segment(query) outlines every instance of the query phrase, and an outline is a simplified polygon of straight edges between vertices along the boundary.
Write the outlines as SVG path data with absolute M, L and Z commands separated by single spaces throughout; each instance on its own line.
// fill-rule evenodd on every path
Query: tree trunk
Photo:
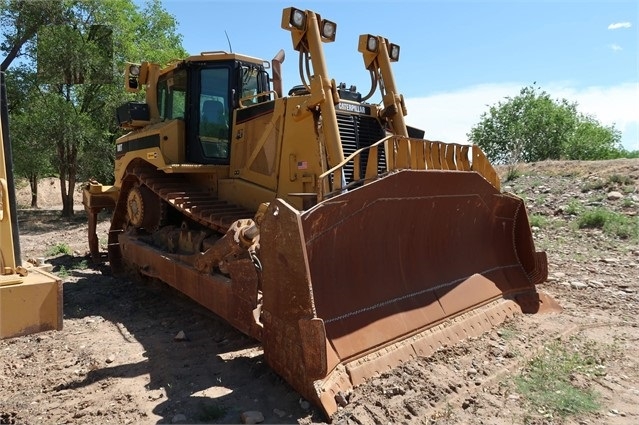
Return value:
M 63 209 L 62 214 L 63 217 L 68 218 L 73 217 L 74 213 L 73 196 L 71 196 L 67 195 L 64 201 Z M 69 191 L 73 190 L 69 184 Z
M 29 178 L 30 185 L 31 191 L 31 208 L 33 208 L 37 209 L 38 207 L 38 179 L 36 174 L 31 174 Z
M 72 217 L 74 214 L 74 194 L 77 170 L 77 147 L 71 143 L 59 143 L 58 148 L 58 153 L 60 161 L 60 167 L 59 167 L 61 191 L 62 203 L 63 207 L 62 212 L 62 216 L 68 218 Z
M 59 164 L 58 168 L 59 174 L 60 188 L 62 204 L 62 217 L 71 217 L 73 214 L 73 208 L 69 212 L 68 204 L 67 177 L 67 171 L 68 169 L 66 161 L 66 151 L 67 153 L 66 145 L 64 141 L 58 143 L 58 156 Z
M 66 217 L 70 217 L 74 215 L 74 195 L 76 178 L 75 173 L 70 173 L 68 177 L 69 177 L 68 186 L 67 203 L 68 203 L 66 207 L 67 213 Z
M 62 203 L 62 217 L 71 217 L 73 213 L 69 211 L 68 207 L 68 203 L 67 182 L 66 173 L 61 170 L 59 178 L 60 184 L 61 195 Z
M 67 188 L 67 192 L 63 198 L 63 207 L 62 216 L 69 218 L 74 215 L 74 196 L 75 180 L 75 176 L 69 175 L 69 179 Z

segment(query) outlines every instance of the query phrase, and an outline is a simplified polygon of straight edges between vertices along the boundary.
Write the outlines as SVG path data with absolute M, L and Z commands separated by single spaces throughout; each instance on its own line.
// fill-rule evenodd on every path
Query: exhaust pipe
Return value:
M 282 79 L 281 70 L 281 66 L 285 58 L 285 53 L 283 49 L 280 49 L 271 62 L 272 66 L 273 74 L 271 81 L 273 82 L 274 89 L 277 94 L 279 98 L 283 97 Z

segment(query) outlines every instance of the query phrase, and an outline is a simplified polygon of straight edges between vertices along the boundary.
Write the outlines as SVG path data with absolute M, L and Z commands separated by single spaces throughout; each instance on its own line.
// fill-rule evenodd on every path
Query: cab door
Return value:
M 230 153 L 231 115 L 231 95 L 232 67 L 227 63 L 213 66 L 209 65 L 192 69 L 192 81 L 191 116 L 186 156 L 189 162 L 203 164 L 229 164 Z

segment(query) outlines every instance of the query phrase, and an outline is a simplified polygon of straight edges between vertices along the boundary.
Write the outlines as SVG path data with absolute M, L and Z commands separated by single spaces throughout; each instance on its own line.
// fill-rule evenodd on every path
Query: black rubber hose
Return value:
M 0 71 L 0 119 L 2 123 L 2 134 L 7 180 L 10 215 L 12 227 L 12 235 L 15 259 L 16 266 L 22 266 L 17 213 L 17 205 L 15 193 L 15 188 L 13 170 L 12 150 L 9 135 L 9 126 L 8 111 L 7 94 L 5 82 L 5 73 Z

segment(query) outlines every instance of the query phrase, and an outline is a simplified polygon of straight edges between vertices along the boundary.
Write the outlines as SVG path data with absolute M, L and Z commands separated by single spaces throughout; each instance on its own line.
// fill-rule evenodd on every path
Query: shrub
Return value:
M 559 342 L 554 342 L 544 348 L 542 354 L 530 361 L 520 376 L 515 378 L 514 382 L 518 391 L 536 410 L 553 416 L 557 415 L 563 417 L 599 410 L 599 406 L 597 394 L 588 389 L 577 388 L 571 384 L 571 376 L 575 373 L 584 373 L 593 374 L 596 370 L 597 363 L 593 355 L 587 351 L 582 353 L 575 349 L 570 349 L 564 346 Z
M 568 204 L 566 208 L 565 212 L 570 215 L 578 215 L 583 209 L 583 207 L 581 203 L 576 199 L 571 199 Z
M 530 217 L 530 226 L 532 227 L 536 227 L 540 228 L 544 227 L 548 224 L 548 220 L 546 216 L 538 214 L 532 214 Z
M 613 174 L 608 177 L 608 181 L 611 183 L 615 183 L 623 186 L 627 185 L 631 185 L 633 184 L 633 180 L 630 176 L 617 174 Z
M 517 167 L 516 165 L 509 165 L 507 169 L 507 172 L 505 178 L 505 182 L 508 182 L 513 181 L 520 177 L 521 177 L 522 173 L 521 172 Z
M 61 254 L 69 255 L 73 253 L 69 245 L 65 243 L 58 243 L 47 250 L 46 254 L 51 257 L 54 256 Z
M 606 182 L 602 180 L 596 179 L 598 180 L 589 181 L 582 185 L 581 189 L 582 193 L 585 193 L 594 190 L 600 190 L 606 187 Z
M 631 238 L 635 238 L 639 237 L 639 217 L 631 217 L 602 208 L 596 208 L 594 209 L 585 211 L 577 218 L 577 225 L 580 229 L 585 228 L 597 228 L 602 229 L 604 233 L 624 239 Z

